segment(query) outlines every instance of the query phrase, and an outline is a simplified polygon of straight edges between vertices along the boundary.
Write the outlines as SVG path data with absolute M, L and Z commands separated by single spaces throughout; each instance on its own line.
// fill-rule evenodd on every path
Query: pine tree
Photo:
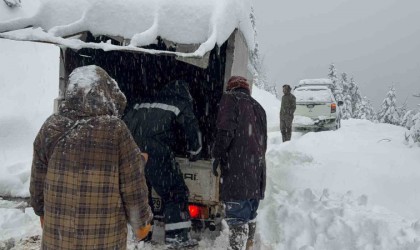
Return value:
M 259 48 L 259 44 L 257 40 L 257 34 L 256 19 L 253 7 L 251 11 L 250 18 L 254 33 L 254 38 L 255 44 L 254 49 L 251 53 L 250 58 L 250 68 L 253 74 L 255 87 L 256 86 L 274 95 L 278 98 L 280 98 L 280 94 L 275 86 L 269 84 L 268 79 L 264 65 L 264 59 L 260 55 Z
M 413 119 L 417 112 L 413 110 L 408 110 L 404 115 L 401 121 L 401 123 L 400 125 L 407 128 L 409 131 L 413 125 L 415 121 Z
M 7 6 L 12 7 L 10 8 L 19 7 L 21 6 L 21 0 L 3 0 Z
M 336 86 L 338 82 L 338 79 L 336 69 L 334 64 L 332 62 L 329 67 L 329 71 L 328 78 L 333 82 L 334 86 Z
M 341 106 L 342 116 L 343 119 L 357 118 L 360 119 L 367 119 L 373 121 L 377 121 L 376 113 L 370 101 L 366 96 L 363 99 L 358 86 L 353 76 L 349 81 L 348 76 L 344 71 L 341 75 L 340 81 L 337 76 L 337 71 L 334 64 L 330 64 L 329 69 L 328 78 L 333 82 L 334 86 L 333 93 L 336 101 L 342 101 L 344 106 Z
M 400 118 L 402 119 L 407 112 L 408 110 L 407 98 L 404 103 L 401 106 L 397 107 L 397 111 Z
M 411 127 L 410 131 L 410 135 L 414 143 L 417 143 L 420 147 L 420 112 L 413 117 L 413 121 L 415 122 L 413 126 Z
M 349 84 L 349 94 L 351 98 L 351 108 L 353 116 L 351 117 L 355 118 L 355 114 L 361 104 L 362 100 L 362 98 L 360 94 L 359 88 L 355 81 L 353 77 L 351 77 Z
M 420 111 L 418 111 L 416 115 L 414 115 L 412 119 L 413 123 L 413 125 L 410 129 L 409 133 L 411 138 L 412 138 L 413 142 L 420 146 Z M 420 93 L 412 96 L 414 96 L 420 98 Z M 420 104 L 419 105 L 420 107 Z
M 340 83 L 338 79 L 336 69 L 334 64 L 331 64 L 329 68 L 329 72 L 328 77 L 333 83 L 334 84 L 333 93 L 334 97 L 338 103 L 338 101 L 343 101 L 343 95 L 342 91 L 343 91 Z
M 387 123 L 395 125 L 399 125 L 400 123 L 400 117 L 397 111 L 397 103 L 396 105 L 397 100 L 394 86 L 392 86 L 386 96 L 382 104 L 381 109 L 378 114 L 378 118 L 379 122 L 383 123 Z
M 375 120 L 374 111 L 372 106 L 370 102 L 366 96 L 362 98 L 362 99 L 356 107 L 356 109 L 353 115 L 353 118 L 360 119 L 364 119 L 368 120 L 373 121 Z
M 378 119 L 377 114 L 370 100 L 368 100 L 368 112 L 370 119 L 368 119 L 374 122 L 378 122 Z
M 343 102 L 342 111 L 343 113 L 342 118 L 344 119 L 348 119 L 352 118 L 353 114 L 352 113 L 352 100 L 351 96 L 350 87 L 348 81 L 347 72 L 346 74 L 345 72 L 341 74 L 341 81 L 343 97 Z

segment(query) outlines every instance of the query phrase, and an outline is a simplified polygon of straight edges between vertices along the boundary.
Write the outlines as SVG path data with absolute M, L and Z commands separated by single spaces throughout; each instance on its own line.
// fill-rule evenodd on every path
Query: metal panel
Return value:
M 214 205 L 219 203 L 219 177 L 214 176 L 212 173 L 212 166 L 211 161 L 207 160 L 202 160 L 191 162 L 184 158 L 177 158 L 177 162 L 180 164 L 180 168 L 182 172 L 187 186 L 189 187 L 190 195 L 189 201 L 194 203 L 198 203 L 208 205 Z
M 251 75 L 248 70 L 249 54 L 249 50 L 244 37 L 240 31 L 236 29 L 228 39 L 226 55 L 225 81 L 224 90 L 228 81 L 231 76 L 241 76 L 247 78 L 248 82 L 252 85 L 252 79 Z

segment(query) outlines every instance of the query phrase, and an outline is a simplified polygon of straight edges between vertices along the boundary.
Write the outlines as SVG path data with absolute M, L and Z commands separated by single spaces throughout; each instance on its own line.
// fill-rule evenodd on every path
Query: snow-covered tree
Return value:
M 370 101 L 365 95 L 356 107 L 355 111 L 353 114 L 353 118 L 360 119 L 364 119 L 368 120 L 373 121 L 376 119 L 374 110 Z
M 397 107 L 397 111 L 399 115 L 400 118 L 402 119 L 407 112 L 408 110 L 407 98 L 406 101 L 401 106 Z
M 415 143 L 420 146 L 420 109 L 411 119 L 413 124 L 410 129 L 409 134 L 409 136 L 406 136 L 406 139 L 410 139 Z M 412 96 L 414 96 L 420 98 L 420 93 Z M 420 107 L 420 104 L 419 105 Z
M 10 8 L 16 7 L 20 7 L 21 5 L 21 0 L 3 0 L 7 6 L 12 7 Z
M 415 121 L 413 119 L 417 112 L 413 110 L 408 110 L 404 115 L 401 121 L 401 126 L 405 127 L 410 130 L 411 128 L 415 123 Z
M 337 86 L 338 81 L 337 72 L 334 64 L 332 62 L 329 67 L 329 71 L 328 78 L 333 82 L 334 86 Z
M 334 86 L 333 90 L 333 94 L 337 102 L 338 101 L 343 101 L 343 92 L 342 87 L 338 79 L 336 69 L 334 64 L 331 64 L 329 68 L 329 71 L 328 78 L 333 82 Z
M 353 116 L 351 117 L 355 118 L 355 115 L 354 115 L 357 109 L 359 109 L 360 104 L 361 106 L 362 98 L 360 94 L 359 88 L 353 77 L 351 77 L 349 84 L 349 89 L 348 89 L 350 97 L 351 97 L 351 108 Z
M 343 114 L 342 118 L 345 119 L 349 119 L 353 117 L 352 110 L 352 101 L 350 89 L 350 85 L 349 85 L 347 73 L 346 74 L 345 72 L 341 74 L 341 82 L 343 97 L 343 103 L 342 110 Z
M 397 106 L 396 101 L 397 103 L 396 92 L 394 86 L 392 86 L 388 92 L 381 106 L 381 109 L 378 114 L 378 118 L 379 122 L 383 123 L 387 123 L 395 125 L 399 125 L 400 123 L 400 117 L 397 110 Z
M 334 86 L 333 92 L 334 96 L 337 101 L 343 101 L 343 105 L 341 108 L 342 114 L 342 118 L 345 119 L 355 118 L 362 119 L 367 119 L 373 121 L 377 121 L 376 113 L 371 103 L 367 97 L 363 98 L 360 92 L 360 90 L 353 76 L 349 81 L 348 73 L 343 72 L 340 76 L 340 80 L 337 76 L 337 71 L 334 64 L 330 64 L 329 69 L 328 78 L 333 82 Z
M 413 142 L 420 146 L 420 112 L 413 117 L 413 121 L 415 122 L 413 126 L 411 127 L 410 132 L 411 140 L 412 138 Z
M 277 90 L 275 86 L 269 83 L 266 71 L 264 64 L 264 58 L 260 56 L 259 45 L 257 38 L 258 32 L 257 34 L 256 19 L 253 7 L 251 10 L 250 18 L 254 33 L 254 39 L 255 43 L 254 50 L 251 52 L 249 68 L 253 75 L 254 79 L 254 85 L 274 95 L 278 98 L 280 97 L 280 93 Z
M 369 120 L 376 122 L 378 122 L 378 119 L 377 114 L 370 100 L 368 100 L 368 111 L 370 119 Z

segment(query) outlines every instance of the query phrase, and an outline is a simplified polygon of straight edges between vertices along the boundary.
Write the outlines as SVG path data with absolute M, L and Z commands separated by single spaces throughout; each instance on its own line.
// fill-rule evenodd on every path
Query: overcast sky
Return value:
M 302 78 L 321 78 L 327 76 L 329 64 L 334 63 L 339 73 L 345 72 L 354 77 L 360 88 L 362 94 L 371 99 L 375 108 L 379 108 L 390 86 L 395 85 L 397 92 L 397 98 L 400 105 L 407 98 L 410 106 L 414 108 L 420 99 L 412 97 L 413 92 L 420 92 L 420 0 L 269 0 L 254 0 L 254 6 L 257 20 L 258 39 L 270 82 L 279 86 L 286 83 L 294 85 Z

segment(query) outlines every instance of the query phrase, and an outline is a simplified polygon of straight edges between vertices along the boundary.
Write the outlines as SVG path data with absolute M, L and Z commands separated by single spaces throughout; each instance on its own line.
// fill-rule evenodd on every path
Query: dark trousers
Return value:
M 225 208 L 225 219 L 228 225 L 231 226 L 242 225 L 247 223 L 255 219 L 257 215 L 257 210 L 259 206 L 259 200 L 253 199 L 248 199 L 250 200 L 246 200 L 234 201 L 224 202 L 226 207 Z
M 189 240 L 187 235 L 191 227 L 191 223 L 188 210 L 188 203 L 189 191 L 186 185 L 179 167 L 174 158 L 169 154 L 153 154 L 149 154 L 149 159 L 146 165 L 145 174 L 148 184 L 152 187 L 161 198 L 165 225 L 166 238 L 173 238 L 182 241 Z
M 288 121 L 280 119 L 280 129 L 282 136 L 283 142 L 292 140 L 291 139 L 292 129 L 292 121 Z
M 229 239 L 230 247 L 234 250 L 238 250 L 242 249 L 246 241 L 247 246 L 252 246 L 256 229 L 256 221 L 257 211 L 259 204 L 259 200 L 253 199 L 248 200 L 234 201 L 225 202 L 225 220 L 229 226 L 230 232 Z

